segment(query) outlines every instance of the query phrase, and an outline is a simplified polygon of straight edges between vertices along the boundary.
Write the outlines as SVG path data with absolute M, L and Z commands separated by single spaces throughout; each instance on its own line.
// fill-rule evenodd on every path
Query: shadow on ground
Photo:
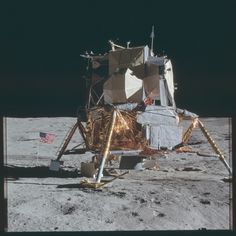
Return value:
M 80 172 L 79 174 L 78 170 L 67 170 L 61 169 L 58 171 L 51 171 L 48 166 L 27 167 L 10 166 L 5 166 L 4 169 L 4 176 L 8 178 L 12 178 L 17 179 L 21 177 L 28 178 L 26 177 L 35 178 L 45 178 L 49 177 L 64 178 L 72 178 L 81 177 Z
M 69 184 L 57 185 L 57 188 L 66 188 L 71 189 L 69 188 L 74 188 L 79 189 L 77 188 L 83 189 L 87 188 L 86 187 L 79 183 L 77 184 Z

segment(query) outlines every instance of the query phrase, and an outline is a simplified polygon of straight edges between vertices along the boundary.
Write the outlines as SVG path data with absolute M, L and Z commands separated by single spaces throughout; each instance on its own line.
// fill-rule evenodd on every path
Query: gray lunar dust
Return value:
M 108 184 L 104 188 L 95 190 L 86 188 L 81 188 L 79 182 L 86 178 L 79 174 L 81 162 L 91 161 L 92 154 L 88 152 L 81 155 L 69 155 L 63 156 L 64 165 L 59 173 L 51 173 L 48 169 L 51 159 L 55 159 L 59 147 L 70 127 L 76 122 L 76 118 L 7 118 L 7 165 L 9 177 L 7 181 L 8 205 L 8 231 L 87 231 L 146 230 L 195 230 L 200 228 L 213 229 L 229 229 L 231 214 L 230 183 L 221 180 L 228 176 L 228 172 L 221 161 L 215 156 L 200 156 L 195 153 L 181 153 L 171 152 L 158 158 L 159 170 L 145 170 L 141 171 L 131 170 L 125 175 Z M 231 164 L 231 150 L 230 143 L 231 135 L 228 118 L 202 118 L 202 122 L 225 155 L 227 161 Z M 189 142 L 191 148 L 204 153 L 215 154 L 200 131 L 196 128 Z M 39 143 L 39 132 L 48 132 L 56 135 L 55 141 L 51 144 Z M 69 148 L 75 146 L 81 139 L 79 133 L 75 133 Z

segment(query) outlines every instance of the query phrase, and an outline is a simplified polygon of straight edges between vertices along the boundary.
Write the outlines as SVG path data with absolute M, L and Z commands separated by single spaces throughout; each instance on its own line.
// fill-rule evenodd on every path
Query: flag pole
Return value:
M 36 166 L 38 166 L 38 162 L 39 152 L 39 142 L 37 146 L 38 146 L 38 147 L 36 161 Z M 40 140 L 39 141 L 40 143 Z
M 38 145 L 36 146 L 38 146 L 37 155 L 36 162 L 36 166 L 38 166 L 38 162 L 39 154 L 40 147 L 39 149 L 40 141 L 39 139 Z

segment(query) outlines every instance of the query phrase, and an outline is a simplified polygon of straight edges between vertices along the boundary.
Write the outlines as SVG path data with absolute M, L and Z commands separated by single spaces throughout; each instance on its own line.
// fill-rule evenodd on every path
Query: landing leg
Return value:
M 217 153 L 215 154 L 218 154 L 220 159 L 223 163 L 229 172 L 231 176 L 232 174 L 232 170 L 228 163 L 227 163 L 223 154 L 220 150 L 219 148 L 214 141 L 210 136 L 210 135 L 200 120 L 198 120 L 198 124 L 200 128 L 204 135 L 207 139 L 210 144 L 215 152 Z
M 76 123 L 72 128 L 70 132 L 65 140 L 65 141 L 60 151 L 59 152 L 59 153 L 56 160 L 52 160 L 50 165 L 49 169 L 53 171 L 59 171 L 60 165 L 60 161 L 59 161 L 67 147 L 76 130 L 77 126 L 78 128 L 78 124 L 76 121 Z
M 117 114 L 116 110 L 114 110 L 113 113 L 109 126 L 108 134 L 107 139 L 103 153 L 103 156 L 102 161 L 100 166 L 98 175 L 96 181 L 98 183 L 100 183 L 104 167 L 104 165 L 108 155 L 109 155 L 110 145 L 112 136 Z

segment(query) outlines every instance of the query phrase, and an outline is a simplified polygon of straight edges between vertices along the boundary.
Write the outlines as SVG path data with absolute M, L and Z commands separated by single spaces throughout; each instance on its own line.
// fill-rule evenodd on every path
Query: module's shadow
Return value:
M 28 178 L 45 178 L 49 177 L 62 178 L 72 178 L 81 177 L 81 175 L 76 168 L 76 170 L 69 170 L 61 169 L 58 171 L 52 171 L 46 166 L 28 167 L 8 166 L 4 166 L 4 176 L 7 178 L 12 178 L 17 179 L 21 177 Z
M 85 188 L 80 184 L 65 184 L 61 185 L 58 185 L 57 188 L 70 188 L 68 189 L 73 188 Z

